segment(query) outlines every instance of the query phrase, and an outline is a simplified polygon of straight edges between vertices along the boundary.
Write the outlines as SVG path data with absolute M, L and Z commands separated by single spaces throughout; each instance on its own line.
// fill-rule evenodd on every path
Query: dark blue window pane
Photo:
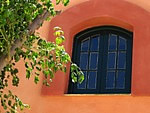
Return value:
M 115 85 L 115 72 L 113 71 L 109 71 L 108 73 L 107 71 L 106 82 L 106 89 L 114 89 Z
M 110 33 L 109 42 L 109 46 L 108 44 L 109 50 L 116 50 L 117 46 L 117 35 L 111 34 Z
M 116 52 L 112 52 L 114 53 L 108 53 L 108 69 L 112 69 L 116 68 Z
M 122 37 L 119 37 L 119 50 L 126 50 L 126 39 Z
M 87 72 L 85 71 L 83 71 L 84 75 L 84 81 L 80 84 L 79 82 L 77 85 L 77 89 L 86 89 L 86 85 L 87 77 Z
M 89 40 L 85 40 L 87 41 L 83 41 L 81 44 L 81 51 L 88 51 L 89 45 Z
M 126 67 L 126 52 L 119 52 L 118 55 L 118 69 L 125 69 Z
M 96 69 L 97 68 L 98 58 L 98 53 L 90 53 L 90 69 Z
M 125 72 L 123 71 L 118 71 L 117 78 L 117 83 L 116 88 L 119 89 L 124 89 L 125 87 Z
M 81 53 L 80 56 L 80 68 L 85 70 L 86 68 L 87 70 L 88 64 L 88 53 Z
M 91 46 L 90 50 L 93 51 L 98 51 L 99 41 L 99 36 L 94 36 L 96 37 L 92 37 L 91 40 Z
M 97 80 L 96 82 L 97 78 L 97 73 L 95 72 L 89 72 L 88 79 L 88 89 L 96 89 L 96 88 Z

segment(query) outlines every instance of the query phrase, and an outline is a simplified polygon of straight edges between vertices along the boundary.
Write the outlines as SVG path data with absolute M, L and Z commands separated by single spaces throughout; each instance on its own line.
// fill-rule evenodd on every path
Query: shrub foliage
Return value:
M 59 70 L 66 72 L 66 64 L 70 62 L 71 64 L 71 76 L 73 82 L 83 82 L 84 76 L 81 70 L 76 64 L 72 63 L 70 57 L 66 51 L 62 43 L 65 41 L 64 32 L 60 27 L 54 27 L 54 36 L 56 37 L 55 42 L 49 42 L 43 39 L 39 36 L 35 32 L 42 24 L 44 20 L 48 20 L 52 17 L 56 15 L 61 12 L 54 10 L 54 6 L 51 0 L 0 0 L 0 63 L 0 95 L 1 105 L 7 113 L 15 113 L 19 110 L 23 110 L 25 108 L 29 108 L 29 104 L 24 104 L 18 97 L 17 95 L 14 95 L 12 91 L 7 87 L 9 86 L 8 81 L 11 80 L 12 85 L 17 87 L 19 84 L 19 80 L 18 73 L 20 70 L 15 66 L 18 61 L 24 60 L 24 66 L 25 64 L 26 72 L 25 76 L 28 80 L 32 76 L 36 85 L 39 81 L 39 77 L 41 72 L 42 72 L 45 78 L 43 81 L 43 85 L 49 86 L 53 78 L 55 73 Z M 57 5 L 61 3 L 65 6 L 69 4 L 69 0 L 56 0 Z

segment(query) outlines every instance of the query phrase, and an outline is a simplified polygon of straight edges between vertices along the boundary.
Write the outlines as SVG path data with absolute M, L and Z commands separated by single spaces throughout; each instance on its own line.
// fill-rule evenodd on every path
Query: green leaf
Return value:
M 50 76 L 50 78 L 54 78 L 54 74 L 51 69 L 48 69 Z
M 50 85 L 46 80 L 43 80 L 43 85 L 47 86 L 51 86 Z
M 58 5 L 59 4 L 61 0 L 56 0 L 56 5 Z
M 48 70 L 44 70 L 43 72 L 45 76 L 45 78 L 47 78 L 49 74 L 49 71 Z
M 40 74 L 39 72 L 35 72 L 35 73 L 38 77 Z
M 19 82 L 19 78 L 17 76 L 13 76 L 12 82 L 13 84 L 13 86 L 18 86 Z
M 9 97 L 5 94 L 4 93 L 4 98 L 8 98 Z
M 60 37 L 64 42 L 65 38 L 64 36 L 60 36 Z
M 74 72 L 71 73 L 72 82 L 75 82 L 73 83 L 77 82 L 77 74 Z
M 10 1 L 8 0 L 6 2 L 8 6 L 10 2 Z
M 22 101 L 20 101 L 18 102 L 20 106 L 23 105 Z
M 62 52 L 64 53 L 61 55 L 61 61 L 65 63 L 69 62 L 70 61 L 71 61 L 70 57 L 66 52 Z M 77 66 L 76 65 L 76 67 L 77 67 Z
M 79 73 L 78 82 L 81 84 L 84 80 L 84 74 L 81 70 Z
M 37 70 L 40 71 L 41 71 L 41 68 L 40 67 L 36 67 Z
M 8 100 L 8 105 L 11 106 L 12 101 L 10 100 Z
M 63 40 L 62 38 L 58 37 L 57 37 L 55 41 L 57 42 L 55 43 L 59 45 L 60 44 L 62 44 Z
M 66 67 L 63 67 L 62 71 L 66 73 L 67 69 Z
M 28 67 L 28 62 L 25 62 L 25 67 L 28 68 L 29 66 Z
M 24 110 L 24 106 L 22 105 L 20 105 L 20 109 L 21 111 Z
M 55 73 L 58 71 L 58 67 L 56 66 L 54 66 L 53 69 Z
M 17 74 L 18 73 L 18 69 L 16 67 L 14 70 L 14 74 Z
M 29 79 L 30 77 L 30 71 L 28 70 L 26 70 L 26 78 Z
M 34 77 L 34 82 L 37 84 L 39 81 L 39 77 L 37 76 Z
M 64 7 L 65 5 L 66 7 L 69 3 L 69 0 L 63 0 Z
M 6 110 L 7 110 L 7 106 L 5 105 L 2 107 Z
M 62 36 L 63 34 L 64 36 L 64 32 L 62 30 L 58 30 L 56 31 L 55 31 L 54 35 L 58 37 Z
M 71 72 L 75 71 L 76 69 L 77 71 L 78 66 L 76 64 L 72 63 L 71 66 Z
M 20 60 L 20 56 L 17 54 L 14 55 L 15 62 L 18 62 Z
M 55 66 L 55 62 L 54 61 L 50 61 L 48 64 L 49 69 L 50 68 L 53 68 Z
M 40 46 L 42 46 L 44 44 L 43 39 L 39 39 L 37 44 Z
M 50 82 L 52 82 L 52 79 L 49 79 Z
M 25 108 L 29 108 L 31 107 L 27 104 L 23 104 Z
M 62 30 L 61 27 L 57 26 L 55 28 L 54 26 L 54 31 L 58 30 Z
M 43 60 L 42 65 L 43 70 L 45 67 L 45 62 Z

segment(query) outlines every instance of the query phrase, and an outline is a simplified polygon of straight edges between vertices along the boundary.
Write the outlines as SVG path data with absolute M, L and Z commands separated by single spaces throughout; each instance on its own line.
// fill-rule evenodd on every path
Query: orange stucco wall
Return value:
M 81 31 L 94 26 L 111 25 L 118 26 L 126 29 L 133 32 L 133 48 L 132 69 L 132 85 L 131 94 L 134 95 L 150 95 L 150 86 L 149 88 L 150 82 L 149 84 L 150 77 L 148 73 L 149 73 L 150 65 L 149 58 L 150 56 L 149 49 L 150 43 L 149 45 L 150 29 L 150 24 L 149 20 L 150 16 L 149 9 L 145 3 L 150 4 L 150 2 L 146 2 L 146 0 L 133 2 L 134 1 L 126 0 L 88 0 L 76 5 L 71 7 L 71 8 L 65 10 L 61 15 L 54 18 L 50 24 L 51 24 L 50 33 L 50 37 L 52 37 L 52 28 L 55 26 L 60 25 L 64 30 L 66 34 L 64 35 L 67 37 L 65 45 L 67 50 L 70 54 L 71 56 L 72 52 L 72 48 L 73 40 L 74 35 Z M 65 79 L 66 86 L 60 84 L 61 89 L 66 89 L 69 77 L 67 73 L 67 77 L 64 77 Z M 144 7 L 145 4 L 145 9 Z M 48 90 L 43 90 L 46 91 Z
M 146 0 L 71 0 L 70 5 L 65 8 L 62 6 L 57 6 L 57 10 L 63 8 L 64 10 L 62 14 L 56 17 L 50 22 L 45 22 L 43 26 L 39 31 L 43 37 L 44 37 L 48 40 L 53 40 L 53 27 L 58 26 L 62 27 L 65 33 L 66 39 L 65 46 L 67 51 L 71 56 L 72 52 L 72 47 L 74 35 L 81 31 L 91 27 L 97 26 L 108 25 L 112 25 L 121 27 L 133 32 L 133 47 L 132 70 L 132 82 L 131 95 L 77 95 L 64 95 L 67 91 L 69 79 L 69 70 L 66 75 L 62 73 L 57 73 L 50 88 L 43 87 L 41 82 L 37 85 L 34 84 L 32 78 L 30 81 L 26 80 L 24 75 L 25 71 L 20 61 L 18 65 L 22 71 L 19 72 L 21 80 L 19 88 L 12 88 L 17 95 L 25 102 L 31 104 L 31 110 L 27 110 L 26 113 L 101 113 L 150 113 L 150 78 L 149 74 L 150 66 L 150 41 L 149 43 L 150 35 L 150 1 Z M 68 71 L 69 67 L 68 65 Z

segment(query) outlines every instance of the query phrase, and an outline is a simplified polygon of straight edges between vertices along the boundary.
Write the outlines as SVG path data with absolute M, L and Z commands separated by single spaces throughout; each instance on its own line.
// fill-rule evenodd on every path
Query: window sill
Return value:
M 131 94 L 64 94 L 64 96 L 131 96 Z

